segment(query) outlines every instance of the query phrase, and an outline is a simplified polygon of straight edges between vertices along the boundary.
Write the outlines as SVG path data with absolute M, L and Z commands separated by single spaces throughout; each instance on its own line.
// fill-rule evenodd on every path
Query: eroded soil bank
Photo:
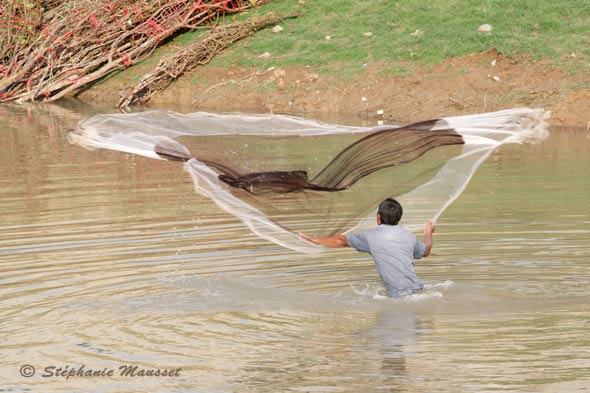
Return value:
M 311 67 L 290 67 L 261 70 L 234 67 L 224 68 L 207 66 L 199 68 L 183 76 L 162 93 L 154 97 L 149 103 L 151 107 L 182 105 L 210 111 L 249 111 L 282 113 L 311 116 L 315 112 L 340 113 L 386 120 L 398 124 L 451 115 L 485 112 L 521 106 L 542 107 L 552 111 L 551 124 L 587 128 L 590 124 L 590 77 L 585 73 L 575 73 L 526 58 L 510 59 L 492 51 L 450 59 L 432 68 L 420 67 L 408 76 L 395 75 L 386 66 L 376 63 L 360 64 L 361 72 L 354 78 L 334 76 L 338 73 L 323 73 Z M 113 77 L 79 95 L 80 99 L 116 105 L 121 90 L 130 86 L 123 77 Z

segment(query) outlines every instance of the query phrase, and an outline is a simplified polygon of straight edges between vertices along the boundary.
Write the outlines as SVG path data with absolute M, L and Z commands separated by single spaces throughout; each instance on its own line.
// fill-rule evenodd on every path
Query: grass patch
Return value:
M 257 85 L 257 87 L 258 91 L 263 92 L 268 91 L 266 92 L 275 91 L 278 89 L 277 83 L 273 81 L 268 81 Z
M 501 101 L 505 103 L 512 103 L 516 102 L 521 103 L 528 105 L 533 101 L 533 96 L 532 98 L 530 94 L 530 90 L 519 90 L 513 91 L 501 97 Z
M 470 69 L 466 67 L 462 67 L 462 68 L 455 70 L 447 74 L 446 73 L 446 77 L 462 76 L 470 73 Z
M 569 88 L 571 91 L 575 91 L 584 90 L 590 89 L 590 81 L 586 81 L 584 82 L 583 82 L 571 85 Z
M 196 85 L 201 83 L 205 80 L 203 78 L 197 75 L 191 77 L 190 82 L 192 85 Z
M 404 64 L 394 64 L 396 65 L 387 66 L 383 67 L 380 72 L 380 76 L 387 76 L 392 75 L 398 77 L 408 77 L 414 74 L 415 66 L 411 64 L 410 65 Z
M 406 75 L 413 71 L 411 66 L 399 66 L 400 62 L 431 66 L 451 57 L 484 51 L 493 48 L 509 57 L 526 53 L 534 59 L 553 59 L 553 64 L 562 66 L 571 63 L 569 55 L 573 52 L 585 59 L 590 58 L 590 35 L 586 32 L 590 14 L 590 3 L 573 0 L 450 0 L 439 2 L 424 2 L 420 0 L 306 0 L 303 6 L 294 0 L 275 0 L 269 4 L 234 18 L 239 20 L 267 12 L 301 12 L 301 17 L 282 22 L 284 29 L 281 33 L 273 33 L 270 28 L 257 33 L 255 37 L 240 42 L 213 61 L 214 66 L 236 65 L 260 68 L 272 66 L 301 65 L 317 66 L 324 72 L 350 77 L 362 72 L 364 63 L 377 62 L 389 64 L 392 74 Z M 493 26 L 492 33 L 479 33 L 476 28 L 485 22 Z M 574 70 L 589 70 L 588 62 L 577 61 Z M 271 54 L 271 59 L 259 59 L 258 56 L 266 51 Z M 329 65 L 338 63 L 338 68 Z
M 298 12 L 300 17 L 282 22 L 283 32 L 275 33 L 269 28 L 235 44 L 212 60 L 211 65 L 225 67 L 235 65 L 263 70 L 270 67 L 293 66 L 315 66 L 319 72 L 338 77 L 344 81 L 354 78 L 363 72 L 366 64 L 379 63 L 384 73 L 400 77 L 412 76 L 417 66 L 432 66 L 452 57 L 481 52 L 492 48 L 509 57 L 526 54 L 534 60 L 549 59 L 549 65 L 564 66 L 571 75 L 590 71 L 590 34 L 586 33 L 590 17 L 590 3 L 577 0 L 446 0 L 439 2 L 425 2 L 418 0 L 306 0 L 302 6 L 297 0 L 273 0 L 269 4 L 220 19 L 221 25 L 244 20 L 270 12 L 287 13 Z M 126 71 L 112 76 L 129 84 L 135 83 L 146 73 L 151 71 L 160 58 L 171 54 L 208 35 L 209 30 L 199 30 L 174 36 L 163 46 L 158 48 L 153 55 Z M 493 26 L 492 33 L 479 33 L 476 28 L 485 22 Z M 467 74 L 469 69 L 453 70 L 448 76 Z M 270 52 L 271 58 L 259 58 L 265 52 Z M 571 58 L 570 53 L 576 53 L 576 59 Z M 202 82 L 194 79 L 193 84 Z

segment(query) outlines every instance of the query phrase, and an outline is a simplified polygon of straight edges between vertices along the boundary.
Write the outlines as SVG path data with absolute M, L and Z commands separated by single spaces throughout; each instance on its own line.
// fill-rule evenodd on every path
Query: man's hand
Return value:
M 317 244 L 325 246 L 334 248 L 339 247 L 344 247 L 349 246 L 345 235 L 337 235 L 329 237 L 313 237 L 299 232 L 299 238 Z
M 432 235 L 435 231 L 435 227 L 431 219 L 425 224 L 424 233 L 424 242 L 426 245 L 426 250 L 424 254 L 425 257 L 429 256 L 431 252 L 433 244 L 433 240 Z
M 435 232 L 435 227 L 432 221 L 433 220 L 429 220 L 426 224 L 424 230 L 424 234 L 430 234 L 430 235 Z

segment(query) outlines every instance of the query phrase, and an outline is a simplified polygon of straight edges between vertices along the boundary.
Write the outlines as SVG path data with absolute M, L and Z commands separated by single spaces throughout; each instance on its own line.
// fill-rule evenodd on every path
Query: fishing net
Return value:
M 291 249 L 308 253 L 320 252 L 326 248 L 300 239 L 296 233 L 305 232 L 317 235 L 331 235 L 375 226 L 375 208 L 380 201 L 388 197 L 397 198 L 405 208 L 402 224 L 412 229 L 421 228 L 428 219 L 436 220 L 462 192 L 477 169 L 498 146 L 507 143 L 529 143 L 543 140 L 547 135 L 547 112 L 541 109 L 520 108 L 490 113 L 437 119 L 404 126 L 356 127 L 328 124 L 302 118 L 269 114 L 217 114 L 205 113 L 181 114 L 163 111 L 151 111 L 138 113 L 98 115 L 80 122 L 77 129 L 69 134 L 70 141 L 89 149 L 106 148 L 158 159 L 178 161 L 191 176 L 197 193 L 211 199 L 222 209 L 238 218 L 259 236 Z

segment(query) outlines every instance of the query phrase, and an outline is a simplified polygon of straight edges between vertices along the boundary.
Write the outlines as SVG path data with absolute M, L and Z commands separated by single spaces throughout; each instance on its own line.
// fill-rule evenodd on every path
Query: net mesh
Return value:
M 550 114 L 541 109 L 518 108 L 499 112 L 444 118 L 405 126 L 355 127 L 330 124 L 291 116 L 264 114 L 220 114 L 202 113 L 184 114 L 162 111 L 151 111 L 138 113 L 98 115 L 80 122 L 76 131 L 69 134 L 70 141 L 89 149 L 106 148 L 153 158 L 180 161 L 192 179 L 197 193 L 211 199 L 222 209 L 238 218 L 259 236 L 280 245 L 300 252 L 313 253 L 324 251 L 325 247 L 313 244 L 299 238 L 297 232 L 328 235 L 369 228 L 375 225 L 375 208 L 380 201 L 388 197 L 397 198 L 404 207 L 403 225 L 413 229 L 421 228 L 428 219 L 436 220 L 466 187 L 478 168 L 498 146 L 507 143 L 531 143 L 543 140 L 548 134 L 546 121 Z

